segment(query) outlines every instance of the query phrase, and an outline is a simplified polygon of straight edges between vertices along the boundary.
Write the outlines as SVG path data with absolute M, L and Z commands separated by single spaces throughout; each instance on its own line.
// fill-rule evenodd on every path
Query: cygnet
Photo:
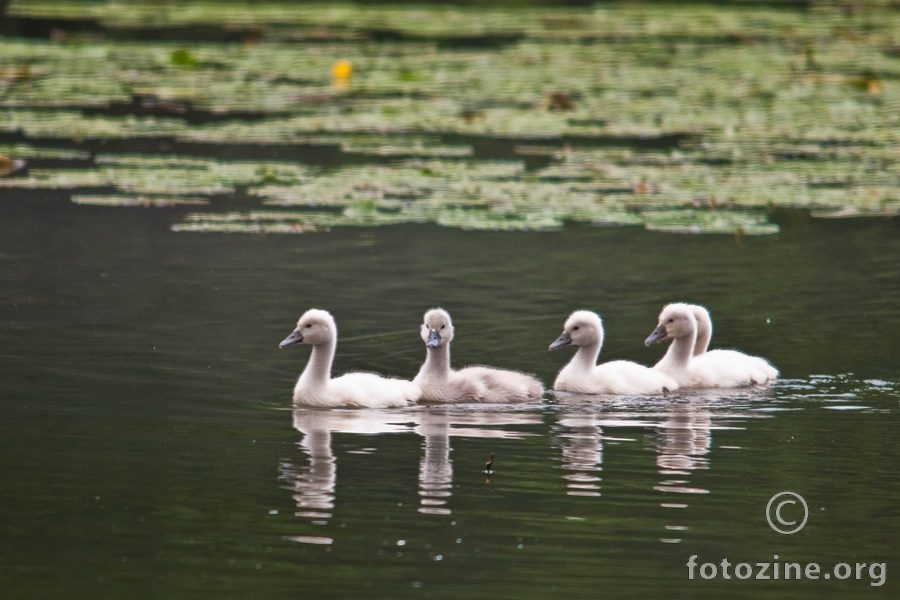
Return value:
M 587 310 L 580 310 L 572 313 L 566 321 L 561 335 L 548 348 L 552 350 L 571 345 L 577 346 L 577 351 L 568 364 L 561 369 L 554 383 L 554 389 L 574 393 L 632 395 L 660 394 L 677 389 L 679 383 L 663 373 L 631 361 L 618 360 L 596 365 L 604 339 L 604 331 L 601 318 L 595 313 Z
M 403 407 L 411 405 L 419 399 L 421 391 L 418 385 L 410 381 L 392 378 L 386 378 L 374 373 L 362 372 L 350 372 L 332 380 L 331 370 L 337 344 L 337 328 L 334 318 L 326 310 L 310 309 L 300 317 L 295 329 L 279 344 L 279 348 L 302 343 L 313 345 L 311 355 L 294 388 L 293 401 L 295 405 L 332 408 L 341 407 L 374 408 Z
M 472 366 L 457 370 L 451 369 L 450 345 L 454 337 L 454 327 L 449 313 L 440 307 L 426 311 L 420 330 L 421 337 L 426 347 L 426 359 L 414 380 L 421 388 L 423 401 L 448 403 L 473 402 L 491 403 L 537 401 L 543 396 L 543 386 L 537 378 L 531 375 L 516 371 L 483 366 Z

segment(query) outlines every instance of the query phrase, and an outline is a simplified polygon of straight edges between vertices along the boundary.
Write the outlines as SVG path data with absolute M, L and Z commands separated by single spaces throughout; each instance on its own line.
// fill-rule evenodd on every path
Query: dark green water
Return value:
M 822 221 L 796 213 L 775 213 L 782 233 L 761 238 L 699 237 L 581 226 L 543 233 L 464 232 L 427 226 L 336 229 L 328 234 L 280 236 L 178 234 L 170 230 L 174 212 L 85 207 L 37 199 L 0 202 L 0 416 L 0 478 L 3 482 L 0 587 L 7 598 L 297 598 L 761 597 L 895 597 L 900 494 L 898 453 L 900 242 L 896 220 Z M 683 394 L 661 399 L 548 398 L 535 406 L 291 413 L 290 390 L 309 350 L 275 348 L 302 311 L 313 306 L 332 310 L 342 333 L 335 370 L 366 369 L 410 377 L 425 354 L 416 330 L 423 310 L 441 304 L 456 317 L 455 364 L 484 362 L 536 372 L 548 385 L 569 354 L 546 351 L 572 308 L 591 308 L 603 314 L 608 329 L 604 356 L 653 363 L 663 350 L 641 346 L 664 302 L 683 299 L 707 304 L 717 322 L 713 346 L 734 346 L 770 358 L 784 374 L 777 386 L 756 392 Z M 824 573 L 837 563 L 887 563 L 883 576 L 809 581 L 689 578 L 689 556 L 703 562 L 818 562 Z M 779 535 L 766 524 L 766 502 L 783 489 L 800 493 L 809 505 L 808 523 L 795 535 Z M 489 454 L 495 454 L 495 475 L 487 480 L 480 470 Z

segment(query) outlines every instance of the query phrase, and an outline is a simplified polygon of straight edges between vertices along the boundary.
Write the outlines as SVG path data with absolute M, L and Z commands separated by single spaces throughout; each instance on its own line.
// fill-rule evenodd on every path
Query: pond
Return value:
M 794 598 L 897 597 L 900 457 L 895 436 L 900 420 L 900 239 L 897 214 L 896 8 L 866 4 L 783 10 L 701 5 L 679 12 L 654 4 L 482 11 L 309 5 L 178 3 L 147 24 L 143 11 L 110 11 L 107 3 L 12 2 L 0 60 L 0 381 L 0 476 L 4 481 L 0 585 L 9 598 L 112 598 L 279 597 L 344 598 L 751 597 Z M 423 406 L 392 410 L 310 410 L 291 407 L 291 390 L 310 350 L 277 347 L 301 313 L 312 306 L 332 311 L 341 332 L 334 372 L 366 369 L 409 379 L 425 359 L 418 328 L 425 310 L 442 305 L 455 317 L 454 365 L 488 364 L 535 373 L 548 387 L 572 352 L 547 350 L 572 310 L 588 308 L 603 315 L 607 337 L 601 357 L 654 364 L 665 348 L 643 346 L 663 304 L 680 300 L 705 304 L 715 318 L 713 345 L 768 357 L 782 372 L 777 384 L 758 389 L 676 392 L 663 397 L 595 397 L 548 393 L 536 404 Z M 349 88 L 333 87 L 328 70 L 343 55 L 354 60 Z M 791 535 L 774 530 L 790 521 L 803 526 Z M 743 73 L 722 83 L 731 63 Z
M 830 564 L 896 562 L 898 379 L 898 237 L 895 223 L 886 221 L 820 221 L 793 212 L 775 216 L 783 233 L 765 238 L 691 237 L 636 229 L 575 226 L 552 232 L 461 232 L 424 224 L 339 230 L 321 236 L 186 235 L 170 231 L 171 214 L 35 200 L 2 204 L 3 412 L 4 537 L 2 582 L 12 597 L 99 597 L 288 596 L 311 588 L 313 597 L 545 597 L 552 592 L 587 598 L 608 589 L 649 597 L 677 589 L 698 597 L 894 595 L 892 579 L 873 587 L 873 579 L 804 582 L 688 579 L 687 560 L 696 553 L 703 562 L 801 561 Z M 291 411 L 290 389 L 308 354 L 304 348 L 276 349 L 300 312 L 313 305 L 334 312 L 342 334 L 335 370 L 369 369 L 410 378 L 425 355 L 417 329 L 423 310 L 442 304 L 456 317 L 455 364 L 485 363 L 531 371 L 549 383 L 568 356 L 546 351 L 570 310 L 586 306 L 604 314 L 608 335 L 603 356 L 653 363 L 661 350 L 641 346 L 662 303 L 677 299 L 703 301 L 718 319 L 714 346 L 736 346 L 772 359 L 784 377 L 770 389 L 676 394 L 668 398 L 607 398 L 548 396 L 536 406 L 437 407 L 390 411 Z M 766 523 L 767 500 L 784 489 L 801 494 L 810 507 L 808 525 L 794 536 L 778 535 Z M 481 473 L 490 454 L 495 455 L 493 476 Z

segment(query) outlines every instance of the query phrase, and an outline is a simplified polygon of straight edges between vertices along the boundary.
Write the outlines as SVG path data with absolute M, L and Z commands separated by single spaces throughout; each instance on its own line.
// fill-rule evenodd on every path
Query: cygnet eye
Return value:
M 667 322 L 668 323 L 672 323 L 674 322 L 674 318 L 669 318 Z
M 444 328 L 445 330 L 446 324 L 442 324 L 441 327 L 442 331 Z
M 575 331 L 579 330 L 580 326 L 577 326 L 577 325 L 573 327 L 573 331 Z
M 312 326 L 312 324 L 310 323 L 308 323 L 304 326 L 307 328 L 311 328 Z

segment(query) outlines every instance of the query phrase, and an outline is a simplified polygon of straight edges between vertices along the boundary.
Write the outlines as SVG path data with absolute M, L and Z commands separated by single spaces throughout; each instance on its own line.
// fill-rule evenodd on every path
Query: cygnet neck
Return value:
M 320 344 L 313 345 L 311 354 L 306 366 L 301 375 L 299 382 L 304 388 L 325 386 L 330 379 L 331 369 L 336 348 L 336 339 L 331 339 Z
M 683 368 L 687 367 L 693 355 L 697 336 L 696 328 L 684 335 L 674 338 L 666 354 L 674 365 Z
M 577 351 L 569 363 L 583 370 L 591 370 L 597 363 L 601 348 L 601 342 L 597 341 L 589 344 L 578 346 Z
M 706 309 L 702 307 L 698 307 L 695 311 L 695 316 L 697 324 L 696 339 L 694 350 L 693 352 L 694 356 L 699 356 L 707 352 L 711 340 L 713 327 L 710 315 Z
M 451 370 L 450 361 L 450 346 L 448 342 L 433 348 L 427 348 L 425 362 L 422 368 L 423 373 L 428 379 L 444 381 L 448 378 Z

